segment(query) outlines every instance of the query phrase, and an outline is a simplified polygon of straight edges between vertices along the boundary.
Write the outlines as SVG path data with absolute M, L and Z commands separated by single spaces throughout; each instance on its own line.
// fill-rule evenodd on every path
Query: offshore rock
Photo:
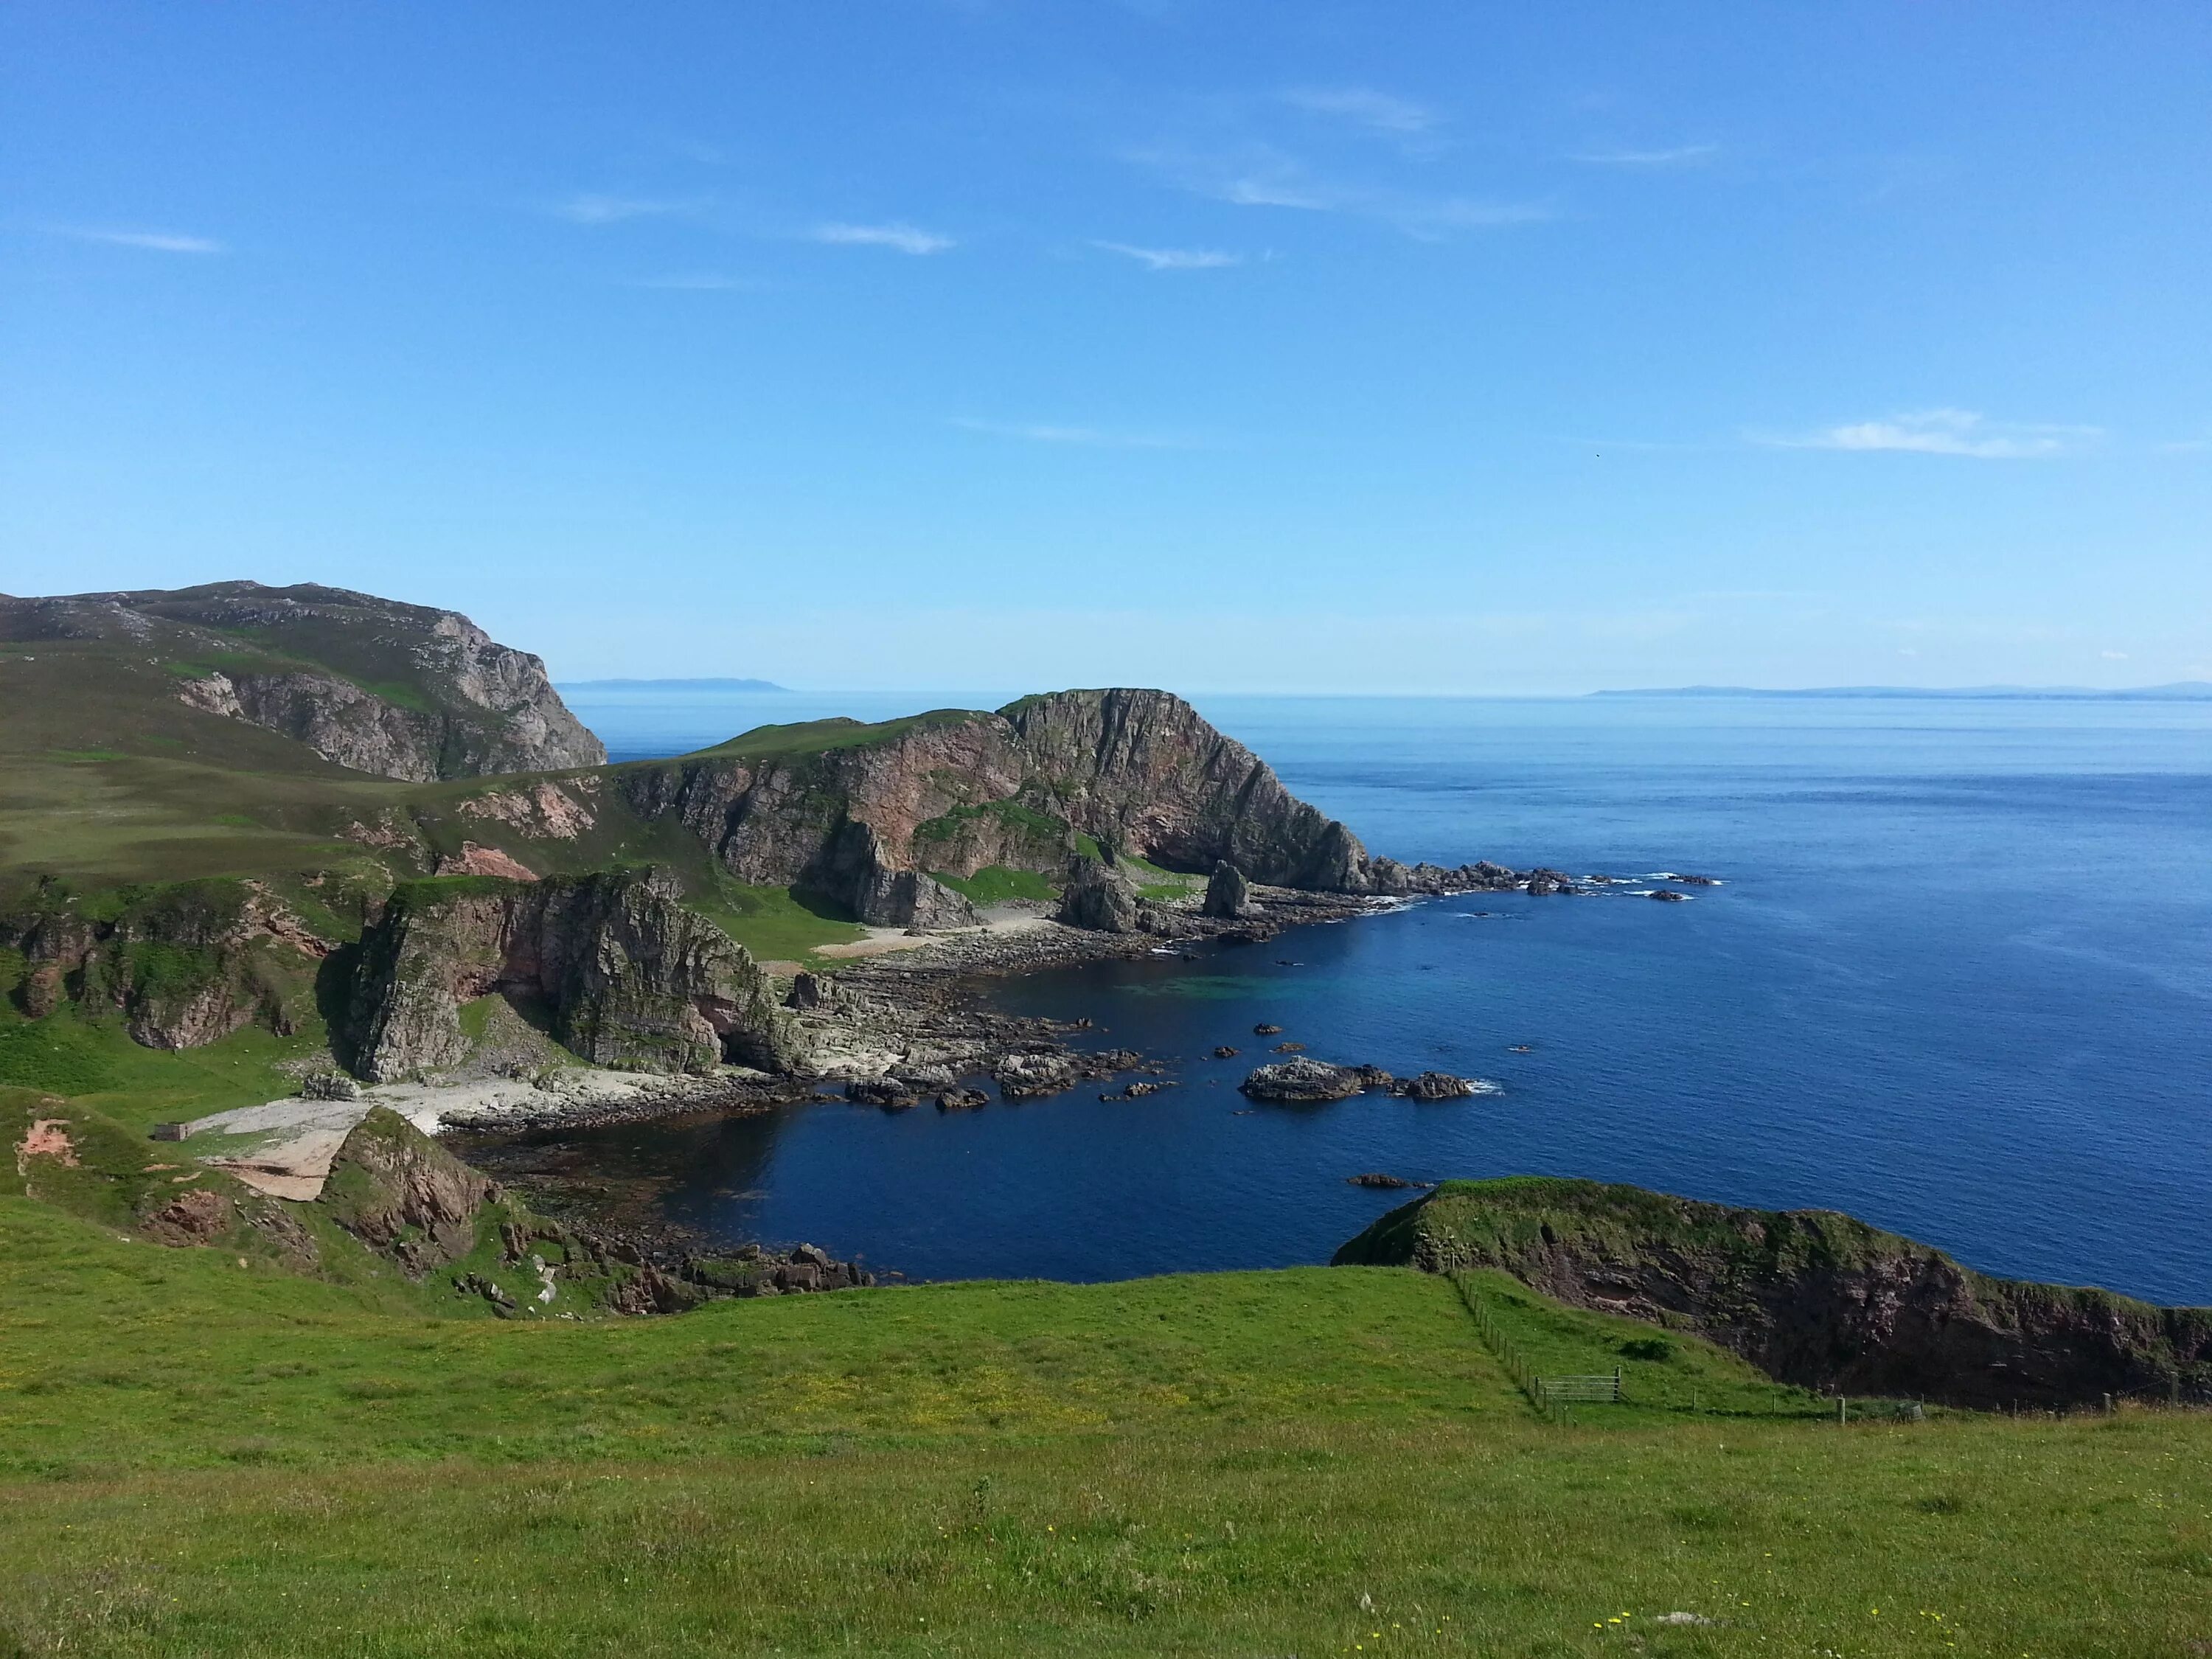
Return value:
M 446 1069 L 462 1061 L 471 1046 L 459 1019 L 461 1005 L 491 992 L 544 1011 L 553 1038 L 593 1063 L 639 1070 L 704 1072 L 726 1060 L 783 1073 L 799 1060 L 796 1030 L 751 957 L 711 922 L 682 907 L 680 884 L 663 872 L 618 871 L 523 884 L 485 878 L 402 885 L 361 941 L 339 1034 L 351 1070 L 371 1081 L 392 1081 Z
M 2109 1292 L 1993 1278 L 1966 1268 L 1942 1252 L 1832 1212 L 1748 1210 L 1587 1181 L 1521 1177 L 1492 1182 L 1455 1182 L 1384 1217 L 1336 1252 L 1337 1263 L 1500 1268 L 1555 1300 L 1694 1332 L 1726 1347 L 1781 1381 L 1854 1394 L 1921 1398 L 1977 1408 L 2096 1405 L 2106 1395 L 2212 1400 L 2212 1308 L 2161 1308 Z
M 1395 1084 L 1390 1091 L 1401 1097 L 1425 1102 L 1470 1097 L 1482 1091 L 1474 1082 L 1451 1074 L 1431 1071 Z
M 1048 1053 L 1044 1054 L 1008 1054 L 1000 1060 L 992 1073 L 1003 1097 L 1010 1101 L 1035 1098 L 1066 1091 L 1080 1080 L 1081 1072 L 1074 1055 Z
M 1257 1067 L 1239 1086 L 1240 1091 L 1253 1099 L 1283 1103 L 1316 1103 L 1346 1099 L 1359 1094 L 1368 1086 L 1358 1071 L 1304 1057 Z
M 1143 1056 L 1135 1050 L 1116 1049 L 1089 1054 L 1066 1053 L 1014 1053 L 1002 1056 L 992 1073 L 1003 1097 L 1009 1100 L 1028 1099 L 1062 1092 L 1083 1081 L 1109 1078 L 1117 1073 L 1137 1069 L 1145 1063 Z

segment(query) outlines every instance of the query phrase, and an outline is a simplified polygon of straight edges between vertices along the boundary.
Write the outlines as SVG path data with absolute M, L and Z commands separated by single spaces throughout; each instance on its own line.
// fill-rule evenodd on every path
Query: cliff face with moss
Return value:
M 599 1066 L 664 1071 L 705 1071 L 726 1060 L 781 1073 L 799 1060 L 794 1029 L 753 958 L 712 923 L 683 907 L 678 885 L 659 872 L 623 871 L 535 882 L 471 877 L 402 885 L 362 937 L 347 971 L 334 1044 L 352 1071 L 376 1082 L 434 1073 L 459 1062 L 471 1047 L 460 1018 L 463 1004 L 497 992 L 544 1023 L 552 1037 Z
M 1224 860 L 1252 881 L 1347 894 L 1440 890 L 1473 875 L 1371 859 L 1347 828 L 1293 797 L 1263 761 L 1212 726 L 1183 700 L 1158 690 L 1066 691 L 1025 698 L 999 712 L 945 711 L 869 728 L 848 720 L 763 729 L 716 750 L 661 764 L 620 769 L 627 805 L 646 822 L 679 823 L 742 883 L 809 887 L 849 908 L 860 920 L 887 925 L 937 927 L 973 919 L 964 900 L 932 878 L 999 866 L 1064 878 L 1079 855 L 1106 850 L 1135 854 L 1171 870 L 1204 875 Z
M 310 584 L 272 589 L 254 582 L 226 582 L 185 589 L 0 599 L 0 640 L 31 646 L 45 643 L 104 646 L 136 661 L 156 660 L 167 670 L 172 695 L 191 708 L 281 733 L 350 770 L 411 781 L 601 764 L 605 748 L 565 708 L 537 657 L 499 644 L 463 615 Z
M 1994 1278 L 1968 1269 L 1942 1252 L 1832 1212 L 1745 1210 L 1593 1182 L 1525 1177 L 1480 1182 L 1451 1182 L 1382 1218 L 1336 1253 L 1337 1264 L 1498 1268 L 1558 1301 L 1685 1329 L 1723 1345 L 1784 1382 L 1989 1408 L 2094 1405 L 2104 1395 L 2212 1397 L 2212 1309 L 2165 1309 L 2104 1291 Z
M 10 992 L 21 1013 L 38 1019 L 71 1002 L 89 1012 L 119 1013 L 132 1039 L 148 1047 L 175 1049 L 210 1042 L 258 1021 L 283 1034 L 293 1030 L 313 1013 L 314 981 L 331 948 L 279 896 L 258 882 L 212 879 L 149 888 L 125 888 L 81 896 L 54 883 L 33 888 L 17 906 L 0 912 L 0 949 L 11 954 Z

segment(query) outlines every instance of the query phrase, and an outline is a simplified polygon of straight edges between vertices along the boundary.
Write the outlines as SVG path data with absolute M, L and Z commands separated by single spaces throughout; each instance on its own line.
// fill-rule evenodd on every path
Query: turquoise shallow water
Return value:
M 1612 872 L 1708 871 L 1728 883 L 1682 906 L 1634 899 L 1445 901 L 1187 963 L 1153 960 L 1034 976 L 1003 988 L 1012 1006 L 1099 1021 L 1101 1040 L 1178 1057 L 1182 1088 L 1140 1103 L 1100 1103 L 1096 1091 L 954 1116 L 822 1106 L 732 1123 L 625 1126 L 589 1138 L 595 1160 L 663 1177 L 671 1214 L 730 1237 L 805 1238 L 920 1277 L 1041 1276 L 1075 1279 L 1318 1261 L 1396 1199 L 1344 1184 L 1368 1169 L 1425 1179 L 1526 1170 L 1592 1175 L 1747 1204 L 1836 1206 L 1945 1247 L 1988 1271 L 2106 1285 L 2166 1301 L 2212 1302 L 2212 711 L 2185 704 L 1632 699 L 1516 701 L 1213 699 L 1200 707 L 1380 852 L 1451 863 L 1478 856 Z M 1369 1097 L 1316 1110 L 1251 1109 L 1234 1091 L 1265 1018 L 1328 1059 L 1464 1071 L 1498 1080 L 1501 1095 L 1437 1107 Z M 592 698 L 574 701 L 618 756 L 677 752 L 766 720 L 895 713 L 912 697 Z M 1218 1042 L 1245 1048 L 1237 1062 L 1200 1059 Z

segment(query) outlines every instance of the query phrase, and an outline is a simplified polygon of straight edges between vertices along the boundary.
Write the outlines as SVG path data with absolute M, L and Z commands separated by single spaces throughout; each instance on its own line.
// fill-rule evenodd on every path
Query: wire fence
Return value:
M 1547 1390 L 1545 1379 L 1534 1369 L 1500 1325 L 1470 1273 L 1463 1269 L 1454 1269 L 1448 1274 L 1470 1313 L 1482 1340 L 1540 1416 L 1559 1427 L 1570 1422 L 1565 1400 Z

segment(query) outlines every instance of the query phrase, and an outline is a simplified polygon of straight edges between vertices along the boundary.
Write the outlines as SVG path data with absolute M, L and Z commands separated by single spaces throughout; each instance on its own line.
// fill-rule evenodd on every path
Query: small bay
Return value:
M 1420 1180 L 1522 1172 L 1588 1175 L 1745 1204 L 1837 1207 L 1947 1249 L 1984 1271 L 2110 1287 L 2166 1302 L 2212 1302 L 2212 712 L 2203 703 L 1676 697 L 1526 700 L 1196 698 L 1202 713 L 1273 762 L 1293 791 L 1352 825 L 1375 851 L 1453 864 L 1475 856 L 1629 877 L 1692 871 L 1723 878 L 1690 902 L 1481 895 L 1285 934 L 1269 943 L 999 981 L 992 994 L 1019 1012 L 1095 1020 L 1091 1040 L 1169 1057 L 1179 1087 L 1139 1101 L 1100 1101 L 1099 1089 L 954 1115 L 817 1104 L 749 1119 L 628 1124 L 562 1134 L 577 1163 L 648 1189 L 670 1218 L 726 1240 L 810 1241 L 912 1277 L 1097 1278 L 1315 1261 L 1404 1195 L 1346 1185 L 1366 1170 Z M 678 752 L 761 722 L 1004 698 L 787 693 L 673 697 L 573 696 L 618 758 Z M 1328 1059 L 1484 1076 L 1503 1093 L 1431 1106 L 1371 1096 L 1321 1109 L 1253 1108 L 1233 1087 L 1270 1044 L 1287 1038 Z

